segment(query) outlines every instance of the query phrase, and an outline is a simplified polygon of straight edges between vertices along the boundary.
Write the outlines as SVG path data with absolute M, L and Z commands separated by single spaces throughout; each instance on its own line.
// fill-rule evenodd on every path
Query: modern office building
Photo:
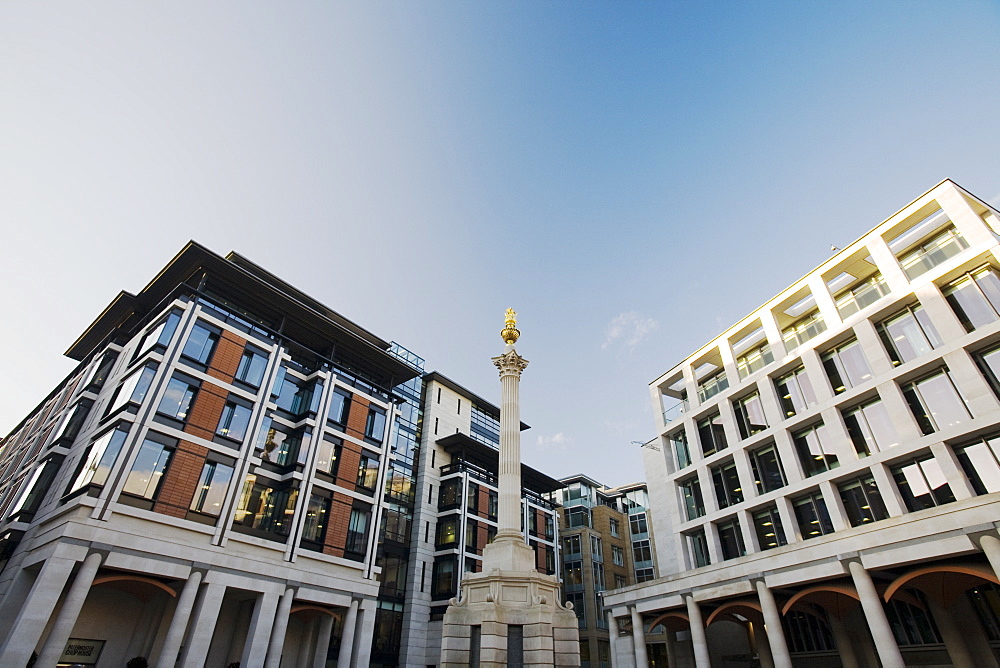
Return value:
M 66 352 L 80 364 L 0 445 L 0 665 L 23 666 L 37 652 L 39 666 L 62 662 L 117 667 L 140 655 L 158 666 L 362 666 L 434 665 L 434 650 L 410 658 L 414 648 L 432 646 L 433 621 L 454 594 L 463 569 L 473 569 L 494 521 L 497 408 L 437 374 L 424 374 L 422 359 L 360 327 L 237 254 L 220 257 L 192 241 L 137 294 L 120 293 Z M 531 471 L 525 515 L 542 568 L 556 568 L 554 508 L 540 497 L 560 483 Z
M 774 665 L 795 667 L 905 665 L 996 666 L 1000 640 L 1000 398 L 1000 213 L 949 180 L 925 193 L 654 380 L 650 387 L 658 418 L 658 437 L 643 447 L 660 577 L 607 595 L 618 666 L 644 665 L 649 658 L 643 633 L 656 624 L 666 627 L 670 666 Z M 636 622 L 627 636 L 614 633 L 630 621 Z

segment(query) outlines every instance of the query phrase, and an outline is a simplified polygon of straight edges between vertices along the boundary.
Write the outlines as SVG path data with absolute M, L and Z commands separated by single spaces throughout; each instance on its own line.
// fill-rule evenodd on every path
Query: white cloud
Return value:
M 641 341 L 658 328 L 658 322 L 651 318 L 644 317 L 634 311 L 622 313 L 611 320 L 607 327 L 606 338 L 601 347 L 605 349 L 617 344 L 631 352 Z
M 561 431 L 551 436 L 539 435 L 537 438 L 537 446 L 542 449 L 560 450 L 567 450 L 573 440 Z

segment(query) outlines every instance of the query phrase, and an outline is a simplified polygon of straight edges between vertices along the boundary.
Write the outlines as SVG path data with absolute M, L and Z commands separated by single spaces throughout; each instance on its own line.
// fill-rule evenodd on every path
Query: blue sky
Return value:
M 499 402 L 499 382 L 489 358 L 502 350 L 499 332 L 508 305 L 520 312 L 520 352 L 532 362 L 522 377 L 523 458 L 556 477 L 582 471 L 613 486 L 643 478 L 637 446 L 655 434 L 647 384 L 682 358 L 842 247 L 945 177 L 1000 205 L 1000 5 L 994 2 L 536 2 L 180 3 L 3 3 L 0 10 L 0 248 L 0 306 L 7 317 L 0 333 L 0 431 L 11 429 L 73 366 L 60 355 L 120 289 L 136 291 L 190 238 L 222 253 L 236 249 L 379 335 L 411 348 L 434 369 Z

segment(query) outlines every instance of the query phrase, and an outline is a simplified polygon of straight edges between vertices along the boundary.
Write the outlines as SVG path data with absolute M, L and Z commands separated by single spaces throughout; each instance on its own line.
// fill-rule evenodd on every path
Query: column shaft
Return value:
M 980 540 L 980 546 L 988 560 L 995 574 L 1000 578 L 1000 538 L 992 535 L 985 535 Z
M 226 585 L 219 583 L 209 583 L 202 593 L 192 624 L 193 631 L 189 643 L 185 649 L 181 664 L 183 668 L 202 668 L 210 649 L 218 619 L 218 615 L 226 590 Z
M 859 668 L 859 664 L 853 642 L 844 622 L 841 618 L 828 611 L 827 616 L 830 624 L 831 630 L 843 668 Z
M 928 604 L 934 620 L 939 630 L 954 668 L 976 668 L 977 665 L 971 654 L 962 629 L 960 629 L 954 618 L 951 610 L 947 610 L 928 596 Z
M 284 593 L 279 604 L 269 642 L 265 664 L 265 668 L 279 668 L 281 656 L 284 644 L 290 610 L 295 596 L 295 589 L 287 588 Z
M 609 638 L 609 648 L 611 668 L 617 668 L 618 664 L 616 653 L 617 649 L 618 635 L 618 624 L 612 610 L 608 609 L 607 611 Z
M 91 553 L 83 562 L 58 614 L 51 630 L 43 646 L 36 663 L 40 666 L 56 665 L 65 648 L 68 640 L 76 623 L 99 568 L 103 560 L 103 556 L 98 553 Z
M 853 578 L 855 586 L 861 599 L 863 611 L 873 637 L 880 660 L 884 668 L 904 668 L 905 665 L 884 611 L 881 598 L 878 594 L 869 574 L 860 562 L 852 561 L 849 565 L 849 569 Z
M 636 668 L 648 668 L 648 659 L 644 631 L 644 625 L 642 616 L 638 611 L 634 606 L 630 609 L 633 629 L 633 639 Z
M 691 636 L 694 657 L 697 668 L 711 668 L 711 664 L 703 620 L 700 608 L 692 595 L 686 595 L 685 600 L 689 619 Z
M 269 592 L 261 594 L 255 602 L 254 608 L 249 626 L 248 636 L 245 642 L 241 658 L 241 667 L 254 668 L 262 668 L 264 664 L 272 629 L 275 623 L 275 614 L 279 598 L 276 593 Z
M 203 576 L 200 571 L 192 571 L 183 587 L 179 597 L 162 647 L 157 660 L 152 662 L 152 665 L 174 666 L 176 661 Z
M 666 648 L 668 663 L 668 667 L 673 666 L 677 666 L 677 648 L 676 633 L 668 628 L 666 630 Z
M 521 525 L 520 438 L 518 387 L 519 379 L 516 375 L 506 373 L 501 376 L 502 393 L 501 420 L 501 439 L 498 472 L 499 503 L 498 514 L 498 534 L 513 534 L 522 535 Z
M 0 652 L 0 666 L 22 666 L 27 664 L 45 628 L 76 562 L 74 560 L 57 557 L 51 557 L 46 560 L 36 578 Z
M 351 664 L 354 636 L 358 607 L 358 600 L 352 600 L 345 617 L 341 637 L 341 644 L 338 656 L 337 668 L 349 668 Z
M 332 615 L 324 615 L 320 620 L 317 640 L 311 668 L 325 668 L 327 655 L 329 650 L 335 619 Z
M 784 635 L 780 615 L 773 594 L 764 581 L 759 579 L 756 583 L 756 588 L 763 613 L 767 637 L 775 668 L 792 668 L 792 662 Z

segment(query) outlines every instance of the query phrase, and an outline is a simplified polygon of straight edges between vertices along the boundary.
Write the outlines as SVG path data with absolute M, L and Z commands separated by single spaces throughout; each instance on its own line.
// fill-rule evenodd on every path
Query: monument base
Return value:
M 459 599 L 452 598 L 443 620 L 441 668 L 466 668 L 470 666 L 485 668 L 505 668 L 509 666 L 536 666 L 576 668 L 580 666 L 578 620 L 571 607 L 563 606 L 560 601 L 560 586 L 557 578 L 531 570 L 503 570 L 495 568 L 487 572 L 465 574 Z M 522 542 L 521 546 L 531 555 L 531 549 Z M 506 553 L 511 547 L 503 546 L 501 550 Z M 492 543 L 487 549 L 500 546 Z

